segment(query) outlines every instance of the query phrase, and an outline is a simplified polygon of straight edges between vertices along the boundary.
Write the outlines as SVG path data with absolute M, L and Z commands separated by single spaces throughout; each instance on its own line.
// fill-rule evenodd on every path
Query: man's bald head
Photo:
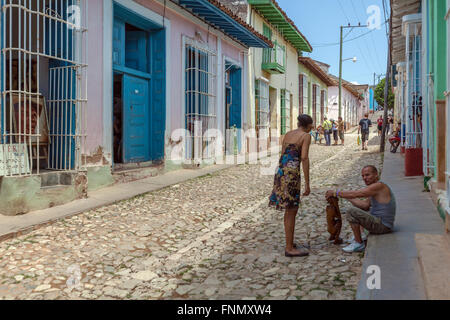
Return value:
M 376 167 L 372 165 L 366 165 L 362 170 L 362 177 L 366 185 L 370 185 L 379 181 L 378 171 Z
M 364 169 L 361 170 L 370 169 L 373 173 L 378 175 L 378 170 L 375 166 L 371 165 L 368 165 L 362 168 Z

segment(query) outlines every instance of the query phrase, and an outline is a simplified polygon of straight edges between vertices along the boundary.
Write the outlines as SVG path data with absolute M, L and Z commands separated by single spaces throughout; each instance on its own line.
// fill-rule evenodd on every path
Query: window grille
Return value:
M 412 25 L 413 32 L 411 34 L 408 26 L 407 48 L 408 84 L 408 92 L 407 115 L 406 144 L 406 148 L 422 148 L 422 113 L 423 105 L 421 89 L 421 37 L 419 33 L 420 24 L 416 24 Z
M 316 106 L 315 108 L 316 112 L 315 117 L 317 122 L 319 122 L 321 118 L 321 113 L 320 115 L 321 109 L 321 95 L 320 86 L 318 85 L 316 85 Z
M 317 84 L 313 84 L 312 91 L 312 104 L 313 106 L 312 111 L 312 115 L 314 126 L 316 127 L 321 118 L 320 117 L 320 92 L 319 87 Z
M 309 114 L 308 105 L 308 81 L 306 75 L 301 74 L 300 76 L 299 74 L 299 114 L 303 113 L 304 114 Z
M 325 115 L 325 104 L 326 92 L 325 90 L 321 90 L 320 105 L 320 123 L 323 123 Z
M 291 110 L 290 94 L 287 90 L 283 89 L 281 91 L 281 135 L 283 135 L 290 131 L 290 120 Z
M 0 176 L 23 176 L 39 174 L 42 169 L 73 171 L 85 170 L 86 162 L 82 157 L 86 140 L 86 121 L 85 112 L 87 101 L 87 49 L 86 45 L 88 1 L 82 0 L 1 0 L 1 55 L 0 60 L 1 66 L 0 149 Z
M 256 127 L 258 138 L 268 138 L 269 134 L 269 126 L 270 120 L 269 116 L 270 112 L 269 99 L 269 85 L 264 81 L 260 80 L 256 80 L 255 83 L 256 110 L 256 116 L 257 120 L 256 123 Z
M 185 105 L 186 127 L 188 134 L 186 141 L 186 159 L 196 163 L 201 160 L 213 159 L 216 151 L 212 150 L 215 140 L 215 136 L 207 133 L 209 129 L 217 129 L 216 100 L 215 88 L 216 78 L 216 54 L 193 44 L 186 44 L 185 51 L 186 56 L 185 67 Z
M 423 154 L 423 171 L 426 176 L 433 176 L 435 167 L 434 160 L 434 131 L 434 111 L 428 107 L 434 107 L 435 103 L 434 94 L 434 82 L 433 77 L 430 73 L 428 76 L 427 90 L 428 92 L 428 100 L 424 110 L 423 111 L 423 123 L 426 124 L 428 129 L 424 131 L 422 136 L 423 140 L 424 149 Z
M 303 113 L 304 113 L 303 94 L 303 75 L 300 74 L 299 77 L 299 115 Z

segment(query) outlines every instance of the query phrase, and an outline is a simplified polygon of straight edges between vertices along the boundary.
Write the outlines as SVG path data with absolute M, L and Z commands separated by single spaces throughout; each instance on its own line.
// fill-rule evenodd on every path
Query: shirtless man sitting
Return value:
M 365 246 L 362 235 L 362 230 L 366 229 L 372 234 L 383 234 L 391 232 L 394 224 L 396 209 L 396 202 L 395 197 L 390 187 L 380 181 L 378 170 L 373 166 L 369 165 L 362 169 L 362 177 L 367 187 L 362 189 L 353 191 L 335 190 L 329 190 L 326 194 L 326 198 L 334 196 L 346 199 L 352 203 L 354 207 L 347 211 L 347 218 L 354 233 L 354 237 L 349 245 L 342 249 L 346 252 L 357 252 L 365 250 Z M 363 201 L 358 198 L 368 198 Z

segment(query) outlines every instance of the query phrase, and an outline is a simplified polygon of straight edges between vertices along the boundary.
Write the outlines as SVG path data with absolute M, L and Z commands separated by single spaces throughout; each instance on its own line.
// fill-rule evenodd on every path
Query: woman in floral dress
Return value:
M 275 174 L 273 191 L 269 199 L 269 206 L 275 206 L 277 210 L 285 210 L 284 221 L 286 240 L 285 256 L 291 257 L 304 256 L 309 254 L 308 252 L 296 247 L 293 242 L 295 225 L 295 219 L 299 208 L 301 187 L 300 162 L 301 162 L 305 179 L 305 191 L 302 196 L 308 196 L 310 193 L 309 168 L 309 149 L 311 142 L 311 135 L 309 134 L 313 127 L 313 119 L 308 115 L 303 114 L 298 117 L 298 129 L 288 132 L 284 137 L 279 165 Z

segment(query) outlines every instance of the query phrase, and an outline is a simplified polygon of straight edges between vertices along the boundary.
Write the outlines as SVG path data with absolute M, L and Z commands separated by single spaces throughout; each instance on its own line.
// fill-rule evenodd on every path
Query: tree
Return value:
M 375 90 L 374 97 L 377 102 L 379 106 L 384 106 L 385 83 L 385 79 L 384 79 L 380 81 Z M 391 84 L 389 81 L 389 90 L 388 105 L 388 109 L 393 109 L 394 107 L 395 96 L 391 89 Z

